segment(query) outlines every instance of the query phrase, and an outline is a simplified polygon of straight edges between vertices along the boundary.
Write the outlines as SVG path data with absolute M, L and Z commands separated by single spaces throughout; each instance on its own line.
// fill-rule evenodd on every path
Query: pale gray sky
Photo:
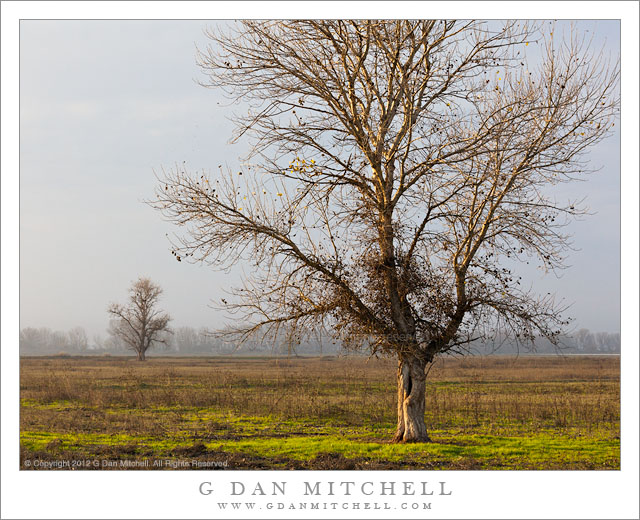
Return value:
M 236 164 L 243 145 L 228 145 L 232 125 L 224 118 L 232 112 L 219 92 L 196 85 L 200 74 L 195 64 L 195 45 L 206 46 L 203 28 L 215 22 L 195 21 L 22 21 L 20 37 L 20 313 L 21 327 L 42 326 L 63 330 L 82 325 L 90 335 L 104 332 L 108 322 L 106 307 L 109 302 L 124 300 L 129 283 L 142 274 L 150 277 L 165 288 L 163 307 L 174 316 L 174 325 L 218 327 L 224 324 L 224 315 L 207 307 L 211 299 L 219 299 L 238 277 L 173 259 L 166 234 L 173 231 L 158 213 L 141 202 L 152 197 L 156 181 L 152 170 L 184 162 L 192 169 L 217 169 L 218 163 Z M 552 291 L 574 305 L 570 314 L 576 318 L 575 326 L 598 331 L 620 331 L 620 165 L 619 138 L 617 134 L 592 151 L 591 160 L 603 169 L 585 182 L 574 184 L 558 193 L 561 198 L 586 197 L 594 215 L 571 226 L 577 251 L 570 254 L 570 267 L 559 279 L 530 272 L 529 278 L 539 292 Z M 619 52 L 619 24 L 615 21 L 589 21 L 578 26 L 595 32 L 597 40 L 615 54 Z

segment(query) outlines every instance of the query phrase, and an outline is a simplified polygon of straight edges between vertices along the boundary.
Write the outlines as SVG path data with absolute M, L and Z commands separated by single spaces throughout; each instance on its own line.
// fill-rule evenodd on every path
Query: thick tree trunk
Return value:
M 137 359 L 139 361 L 145 361 L 146 357 L 145 356 L 145 351 L 141 349 L 137 351 L 138 356 Z
M 426 380 L 425 369 L 426 363 L 414 357 L 399 358 L 397 378 L 398 392 L 398 419 L 397 430 L 393 439 L 394 442 L 430 442 L 424 419 L 425 409 L 425 384 Z

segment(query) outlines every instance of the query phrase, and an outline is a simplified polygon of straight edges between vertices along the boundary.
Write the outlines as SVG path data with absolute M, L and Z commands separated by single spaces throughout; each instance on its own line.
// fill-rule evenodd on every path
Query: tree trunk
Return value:
M 141 349 L 137 351 L 138 356 L 137 359 L 139 361 L 145 361 L 146 357 L 145 356 L 145 351 Z
M 393 439 L 394 442 L 430 442 L 427 432 L 424 418 L 425 410 L 425 384 L 426 380 L 425 369 L 426 363 L 414 357 L 403 358 L 399 358 L 397 377 L 398 399 L 398 419 L 397 430 Z

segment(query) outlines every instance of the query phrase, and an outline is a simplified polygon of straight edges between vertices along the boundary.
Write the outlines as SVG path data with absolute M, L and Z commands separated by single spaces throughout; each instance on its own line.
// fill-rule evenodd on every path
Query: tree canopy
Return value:
M 169 315 L 156 307 L 163 291 L 161 287 L 147 278 L 140 277 L 137 281 L 133 282 L 129 290 L 129 300 L 126 305 L 113 303 L 109 305 L 108 312 L 112 317 L 109 333 L 121 341 L 129 348 L 137 353 L 138 360 L 142 361 L 146 359 L 146 352 L 156 344 L 166 343 L 166 334 L 171 332 L 168 325 L 171 319 Z
M 190 173 L 180 167 L 162 173 L 153 205 L 184 230 L 172 254 L 224 268 L 243 259 L 252 263 L 254 269 L 227 308 L 239 313 L 241 334 L 273 332 L 285 325 L 294 337 L 322 323 L 349 345 L 399 357 L 399 418 L 407 404 L 424 402 L 424 367 L 440 354 L 461 349 L 471 340 L 501 333 L 529 343 L 542 336 L 554 342 L 568 322 L 553 295 L 539 295 L 523 285 L 513 266 L 536 257 L 547 270 L 561 269 L 569 242 L 562 228 L 585 209 L 576 201 L 563 203 L 553 198 L 553 186 L 579 178 L 591 170 L 584 154 L 610 132 L 618 111 L 619 64 L 592 50 L 585 36 L 575 31 L 565 35 L 554 34 L 554 26 L 527 22 L 325 20 L 317 21 L 246 21 L 208 31 L 212 45 L 197 54 L 207 87 L 224 89 L 231 99 L 249 104 L 248 112 L 236 116 L 237 138 L 246 134 L 253 143 L 247 166 L 240 171 Z M 399 440 L 424 440 L 427 431 L 407 419 L 399 427 Z M 534 44 L 538 57 L 529 57 Z

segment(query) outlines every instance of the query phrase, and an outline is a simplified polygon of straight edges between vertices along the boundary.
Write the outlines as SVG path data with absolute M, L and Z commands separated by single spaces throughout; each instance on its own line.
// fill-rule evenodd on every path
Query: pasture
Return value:
M 21 469 L 398 469 L 515 470 L 620 469 L 620 357 L 502 357 L 441 358 L 431 369 L 427 379 L 426 422 L 433 442 L 425 444 L 390 444 L 396 425 L 396 362 L 355 357 L 287 358 L 204 357 L 196 358 L 151 357 L 145 363 L 122 357 L 33 357 L 21 359 L 20 389 Z

